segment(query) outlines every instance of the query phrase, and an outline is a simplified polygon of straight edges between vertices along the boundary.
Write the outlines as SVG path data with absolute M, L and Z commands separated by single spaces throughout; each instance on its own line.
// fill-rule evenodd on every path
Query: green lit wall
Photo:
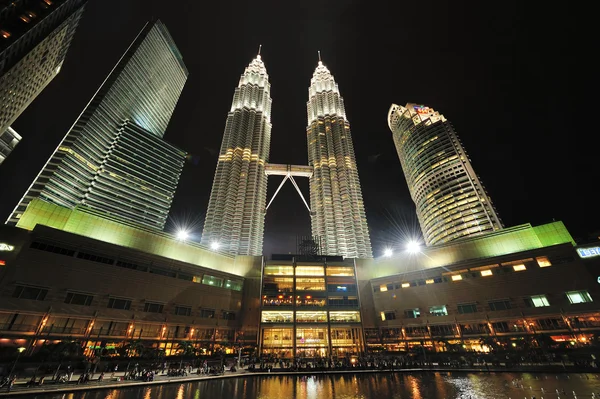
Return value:
M 194 243 L 188 243 L 180 241 L 165 233 L 159 233 L 143 230 L 129 226 L 75 209 L 73 210 L 55 205 L 36 198 L 32 200 L 27 209 L 17 223 L 17 227 L 32 231 L 36 224 L 39 224 L 80 235 L 176 260 L 241 276 L 251 275 L 255 268 L 260 270 L 261 262 L 261 257 L 243 256 L 232 256 L 212 251 Z
M 562 222 L 558 221 L 534 227 L 528 224 L 507 228 L 481 236 L 466 239 L 436 246 L 425 247 L 420 253 L 414 254 L 402 253 L 390 258 L 366 259 L 356 259 L 357 265 L 360 280 L 366 280 L 393 275 L 401 273 L 450 265 L 462 261 L 488 258 L 560 244 L 569 243 L 575 246 L 575 242 Z

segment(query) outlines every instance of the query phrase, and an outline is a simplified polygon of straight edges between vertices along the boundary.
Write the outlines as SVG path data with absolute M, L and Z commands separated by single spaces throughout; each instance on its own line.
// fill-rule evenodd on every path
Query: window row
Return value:
M 89 261 L 112 265 L 138 271 L 194 282 L 237 291 L 241 291 L 243 287 L 243 281 L 237 280 L 231 280 L 219 277 L 207 275 L 194 275 L 183 272 L 170 269 L 147 265 L 142 265 L 132 261 L 121 259 L 115 259 L 111 257 L 65 248 L 51 244 L 33 241 L 29 247 L 35 249 L 72 257 Z
M 356 292 L 356 284 L 348 283 L 333 283 L 329 282 L 326 284 L 324 278 L 310 278 L 296 279 L 296 283 L 294 287 L 293 278 L 276 278 L 274 279 L 266 279 L 263 283 L 263 291 L 266 293 L 288 293 L 294 291 L 326 291 L 332 293 Z
M 295 312 L 295 317 L 293 311 L 263 311 L 261 314 L 261 323 L 290 323 L 295 322 L 300 323 L 304 322 L 313 323 L 323 323 L 327 322 L 336 323 L 357 323 L 361 321 L 360 314 L 358 311 L 332 311 L 328 312 L 324 311 L 313 311 L 315 312 L 299 311 Z
M 358 307 L 359 305 L 358 297 L 354 296 L 331 296 L 327 297 L 323 296 L 314 296 L 312 295 L 296 296 L 295 301 L 293 296 L 289 295 L 263 295 L 262 301 L 262 305 L 266 307 L 277 306 L 282 306 L 317 307 L 333 306 Z
M 533 259 L 528 259 L 516 261 L 506 262 L 499 265 L 491 265 L 442 273 L 442 275 L 425 279 L 418 279 L 409 281 L 385 283 L 373 286 L 373 292 L 384 292 L 393 290 L 446 282 L 454 282 L 469 278 L 484 277 L 514 272 L 520 272 L 528 270 L 528 268 L 535 267 L 543 268 L 568 261 L 572 261 L 573 257 L 565 258 L 558 258 L 551 260 L 545 256 L 535 257 L 535 263 Z
M 268 265 L 264 267 L 264 275 L 267 276 L 333 276 L 354 277 L 355 275 L 353 266 L 301 266 L 283 265 L 279 266 L 275 265 Z
M 47 288 L 30 286 L 18 285 L 15 289 L 12 296 L 15 298 L 44 301 L 49 291 Z M 75 305 L 91 306 L 95 295 L 76 292 L 68 292 L 65 298 L 64 303 Z M 132 300 L 127 298 L 109 297 L 107 308 L 123 310 L 131 310 Z M 145 301 L 143 311 L 150 313 L 164 313 L 165 303 Z M 173 310 L 173 315 L 190 316 L 195 315 L 192 306 L 176 305 Z M 197 315 L 203 318 L 215 318 L 215 309 L 205 309 L 201 308 Z M 220 315 L 220 319 L 235 320 L 235 312 L 222 311 Z
M 588 291 L 584 290 L 574 291 L 566 292 L 565 295 L 570 304 L 575 304 L 593 302 L 592 298 Z M 524 302 L 527 307 L 546 307 L 551 305 L 546 295 L 535 295 L 524 298 Z M 498 311 L 511 309 L 513 304 L 507 299 L 487 301 L 490 311 Z M 468 314 L 482 311 L 476 302 L 459 304 L 458 303 L 456 311 L 460 314 Z M 438 306 L 432 306 L 428 308 L 427 316 L 447 316 L 449 313 L 445 304 Z M 403 313 L 403 318 L 418 318 L 422 316 L 420 308 L 406 309 Z M 396 319 L 397 315 L 396 311 L 381 311 L 380 316 L 383 321 Z

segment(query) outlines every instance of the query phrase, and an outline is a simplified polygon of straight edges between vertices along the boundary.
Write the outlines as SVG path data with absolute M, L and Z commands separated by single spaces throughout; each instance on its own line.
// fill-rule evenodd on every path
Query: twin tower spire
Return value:
M 271 110 L 270 83 L 259 45 L 258 54 L 245 69 L 235 90 L 231 107 L 227 118 L 201 240 L 204 245 L 217 246 L 222 250 L 231 254 L 257 256 L 262 255 L 267 192 L 267 180 L 266 167 L 269 161 L 271 134 Z M 312 234 L 320 238 L 322 254 L 342 256 L 348 258 L 372 258 L 372 251 L 350 129 L 346 116 L 343 99 L 333 76 L 323 63 L 319 52 L 319 61 L 311 79 L 307 104 L 307 127 L 308 163 L 313 172 L 310 178 L 310 210 Z

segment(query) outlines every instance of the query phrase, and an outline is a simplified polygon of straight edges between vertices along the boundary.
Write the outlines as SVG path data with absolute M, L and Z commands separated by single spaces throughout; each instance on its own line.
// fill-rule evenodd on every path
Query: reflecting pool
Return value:
M 217 398 L 236 399 L 248 398 L 267 399 L 382 399 L 515 399 L 600 398 L 600 380 L 598 374 L 490 373 L 438 372 L 440 373 L 379 373 L 300 375 L 247 376 L 182 383 L 174 383 L 141 387 L 70 393 L 32 395 L 27 397 L 42 399 L 211 399 Z

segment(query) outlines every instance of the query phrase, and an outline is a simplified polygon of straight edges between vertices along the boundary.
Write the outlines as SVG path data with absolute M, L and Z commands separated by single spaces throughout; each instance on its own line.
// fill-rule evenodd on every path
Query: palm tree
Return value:
M 146 351 L 146 347 L 142 341 L 138 339 L 133 341 L 126 345 L 125 346 L 125 352 L 128 357 L 142 357 L 145 351 Z
M 196 349 L 193 344 L 189 341 L 179 341 L 177 349 L 179 353 L 183 356 L 187 357 L 188 356 L 196 356 Z
M 58 360 L 59 362 L 58 366 L 54 374 L 53 379 L 57 377 L 61 367 L 64 360 L 69 358 L 81 356 L 83 352 L 83 350 L 81 342 L 73 340 L 63 341 L 53 345 L 49 345 L 49 353 L 48 357 L 53 360 Z
M 484 345 L 489 347 L 492 352 L 498 349 L 498 344 L 495 338 L 491 336 L 487 336 L 485 337 L 481 337 L 479 341 L 479 342 L 482 346 Z

